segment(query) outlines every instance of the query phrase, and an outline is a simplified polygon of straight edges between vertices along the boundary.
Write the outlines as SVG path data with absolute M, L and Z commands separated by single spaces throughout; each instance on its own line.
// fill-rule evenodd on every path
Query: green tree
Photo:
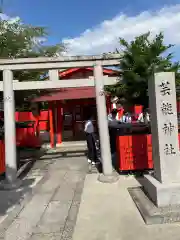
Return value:
M 148 80 L 152 77 L 155 72 L 168 71 L 172 71 L 176 73 L 176 82 L 178 86 L 180 82 L 179 66 L 180 68 L 179 62 L 173 63 L 172 61 L 173 55 L 170 51 L 173 46 L 172 44 L 166 45 L 164 43 L 164 36 L 162 33 L 158 34 L 152 39 L 150 36 L 150 32 L 137 37 L 129 43 L 124 39 L 120 38 L 120 51 L 118 48 L 115 52 L 120 54 L 120 69 L 122 72 L 122 77 L 114 87 L 108 87 L 108 91 L 131 104 L 141 104 L 147 107 L 148 105 Z
M 0 20 L 0 59 L 7 58 L 19 58 L 42 57 L 42 56 L 49 57 L 59 56 L 59 55 L 66 50 L 65 46 L 63 44 L 59 44 L 50 46 L 45 44 L 45 42 L 49 34 L 46 28 L 42 27 L 36 27 L 29 25 L 23 24 L 19 18 L 13 18 L 15 19 L 4 20 Z M 18 79 L 20 81 L 34 80 L 34 81 L 42 79 L 46 72 L 41 70 L 33 71 L 27 71 L 14 71 L 14 79 Z M 34 93 L 34 91 L 28 91 L 28 93 L 20 92 L 22 94 L 16 94 L 16 104 L 20 104 L 27 95 L 28 94 Z M 0 80 L 2 80 L 2 73 L 1 71 Z
M 18 58 L 41 57 L 43 56 L 48 57 L 52 57 L 60 55 L 65 50 L 65 46 L 61 44 L 50 46 L 45 45 L 46 38 L 48 37 L 48 32 L 46 28 L 42 27 L 35 27 L 27 25 L 21 23 L 20 19 L 16 18 L 11 20 L 0 20 L 0 58 Z M 34 79 L 35 80 L 39 79 L 39 73 L 41 76 L 41 71 L 33 72 L 23 71 L 23 73 L 15 72 L 15 77 L 21 81 L 26 80 L 30 80 Z

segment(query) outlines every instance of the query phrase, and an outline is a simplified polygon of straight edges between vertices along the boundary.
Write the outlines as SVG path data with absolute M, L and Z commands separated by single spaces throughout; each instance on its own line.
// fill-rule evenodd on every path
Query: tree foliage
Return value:
M 49 57 L 59 56 L 63 52 L 65 51 L 65 47 L 63 44 L 59 44 L 50 46 L 45 44 L 46 38 L 48 37 L 48 33 L 47 28 L 28 25 L 22 23 L 18 17 L 13 19 L 5 20 L 0 20 L 0 59 L 11 58 L 9 59 L 19 58 L 42 57 L 42 56 Z M 29 71 L 23 70 L 25 71 L 14 71 L 14 79 L 18 79 L 19 81 L 36 80 L 40 80 L 46 74 L 43 70 Z M 18 94 L 18 97 L 16 97 L 16 103 L 20 103 L 25 96 L 22 91 L 22 94 Z M 2 80 L 2 73 L 1 71 L 0 80 Z M 28 94 L 32 93 L 29 90 Z
M 154 73 L 164 71 L 172 71 L 176 73 L 176 81 L 178 86 L 180 82 L 179 69 L 179 62 L 172 62 L 173 54 L 170 50 L 174 46 L 170 44 L 165 46 L 164 42 L 164 37 L 162 33 L 158 34 L 152 39 L 150 35 L 150 32 L 137 37 L 129 43 L 124 39 L 120 38 L 120 51 L 118 48 L 115 52 L 120 54 L 120 69 L 123 73 L 123 76 L 114 87 L 108 87 L 108 89 L 112 94 L 124 99 L 131 104 L 141 104 L 147 106 L 148 104 L 148 80 L 152 77 Z
M 15 19 L 9 20 L 0 20 L 0 58 L 19 58 L 42 57 L 42 56 L 49 57 L 58 56 L 63 51 L 65 51 L 65 46 L 61 44 L 50 46 L 45 45 L 45 41 L 48 36 L 48 32 L 46 28 L 42 27 L 35 27 L 28 25 L 22 24 L 19 18 Z M 39 75 L 43 72 L 39 71 L 35 72 L 23 71 L 23 73 L 15 72 L 14 74 L 17 79 L 21 81 L 29 79 L 30 80 L 35 80 L 39 79 Z

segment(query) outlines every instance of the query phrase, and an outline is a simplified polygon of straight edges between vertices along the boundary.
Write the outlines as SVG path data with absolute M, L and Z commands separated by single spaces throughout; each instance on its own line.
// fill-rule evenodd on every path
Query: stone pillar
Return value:
M 145 180 L 144 185 L 145 191 L 153 201 L 158 207 L 167 206 L 173 204 L 180 204 L 180 157 L 179 152 L 178 131 L 177 116 L 176 99 L 175 78 L 175 74 L 171 72 L 163 72 L 161 73 L 156 73 L 154 78 L 149 81 L 149 99 L 151 119 L 152 143 L 153 151 L 154 171 L 154 176 L 145 175 Z
M 53 70 L 49 70 L 49 80 L 54 81 L 58 81 L 59 79 L 59 70 L 51 69 Z
M 3 81 L 4 101 L 4 117 L 5 137 L 5 153 L 6 173 L 6 177 L 7 183 L 11 184 L 13 185 L 16 181 L 17 170 L 16 151 L 16 142 L 15 121 L 15 105 L 14 101 L 13 80 L 13 74 L 11 70 L 4 70 L 3 73 Z
M 99 175 L 99 180 L 103 182 L 113 182 L 117 180 L 117 176 L 113 176 L 113 172 L 111 155 L 110 146 L 109 135 L 107 118 L 106 101 L 104 91 L 103 74 L 103 70 L 101 65 L 97 64 L 94 68 L 95 87 L 96 93 L 96 101 L 97 109 L 98 121 L 100 140 L 101 150 L 101 154 L 103 171 L 103 175 Z

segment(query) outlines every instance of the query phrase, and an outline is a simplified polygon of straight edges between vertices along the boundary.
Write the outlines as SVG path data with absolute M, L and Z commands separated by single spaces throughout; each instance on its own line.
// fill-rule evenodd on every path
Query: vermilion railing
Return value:
M 139 170 L 152 169 L 153 167 L 152 145 L 152 141 L 151 134 L 144 134 L 140 135 L 122 136 L 117 136 L 116 143 L 117 158 L 119 169 L 120 171 L 127 170 Z M 179 143 L 180 141 L 180 133 L 179 135 Z
M 5 145 L 3 140 L 0 140 L 0 175 L 4 173 L 5 171 Z

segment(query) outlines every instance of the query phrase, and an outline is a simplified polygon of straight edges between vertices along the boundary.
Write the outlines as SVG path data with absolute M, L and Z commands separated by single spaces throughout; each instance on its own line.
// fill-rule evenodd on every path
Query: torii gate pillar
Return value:
M 3 91 L 4 99 L 4 117 L 5 137 L 5 154 L 6 174 L 6 184 L 3 184 L 4 188 L 13 188 L 19 185 L 17 180 L 17 171 L 16 150 L 16 143 L 15 122 L 15 104 L 13 86 L 13 72 L 10 70 L 3 70 L 3 85 L 4 93 Z
M 103 71 L 101 64 L 96 64 L 94 67 L 95 88 L 96 90 L 96 102 L 97 108 L 98 122 L 100 139 L 101 153 L 103 172 L 103 174 L 100 174 L 98 180 L 102 182 L 108 182 L 110 183 L 115 182 L 118 180 L 118 176 L 113 174 L 112 161 L 111 153 L 110 148 L 110 144 L 108 126 L 107 118 L 106 101 L 104 93 Z

